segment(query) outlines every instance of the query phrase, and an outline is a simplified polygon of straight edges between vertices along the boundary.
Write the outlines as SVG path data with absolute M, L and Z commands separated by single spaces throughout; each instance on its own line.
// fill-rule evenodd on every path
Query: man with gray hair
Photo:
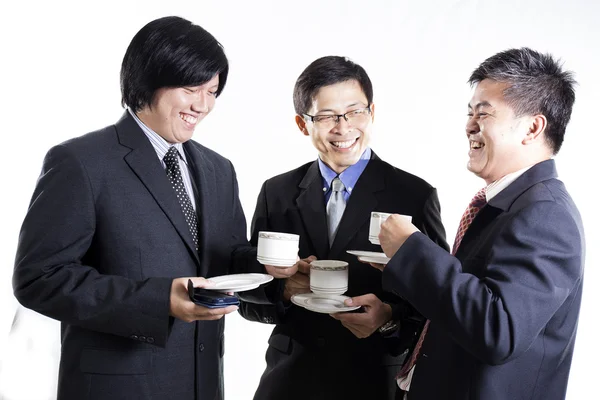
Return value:
M 584 232 L 580 215 L 564 184 L 558 180 L 553 157 L 561 148 L 575 98 L 573 77 L 552 56 L 524 48 L 501 52 L 485 60 L 472 74 L 468 82 L 476 87 L 468 108 L 466 132 L 469 148 L 467 168 L 485 181 L 486 186 L 479 191 L 463 215 L 454 243 L 452 254 L 447 253 L 398 215 L 391 216 L 381 227 L 380 241 L 384 251 L 391 260 L 386 266 L 373 264 L 383 271 L 383 288 L 405 299 L 429 320 L 411 356 L 396 379 L 408 400 L 431 399 L 518 399 L 541 400 L 564 399 L 573 352 L 582 293 L 585 247 Z

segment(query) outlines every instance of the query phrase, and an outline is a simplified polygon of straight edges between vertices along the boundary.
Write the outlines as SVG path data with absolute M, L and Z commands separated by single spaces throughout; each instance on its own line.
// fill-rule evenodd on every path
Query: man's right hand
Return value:
M 220 308 L 210 309 L 196 304 L 191 301 L 188 294 L 187 287 L 188 278 L 192 280 L 194 287 L 199 287 L 203 288 L 215 285 L 205 278 L 197 277 L 175 278 L 172 283 L 170 297 L 170 315 L 183 321 L 188 322 L 199 320 L 216 320 L 221 318 L 226 314 L 236 311 L 239 307 L 235 306 L 231 306 Z
M 294 267 L 297 267 L 297 272 L 286 280 L 283 296 L 285 301 L 290 301 L 293 294 L 310 293 L 310 281 L 309 277 L 310 271 L 310 262 L 316 260 L 316 257 L 312 255 L 297 262 Z

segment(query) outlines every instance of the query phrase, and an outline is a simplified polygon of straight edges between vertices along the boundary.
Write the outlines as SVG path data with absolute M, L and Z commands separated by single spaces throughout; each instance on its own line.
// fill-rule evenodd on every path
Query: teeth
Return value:
M 478 149 L 483 147 L 484 146 L 483 143 L 475 142 L 470 142 L 470 148 L 473 149 Z
M 184 114 L 179 114 L 179 117 L 183 120 L 191 124 L 196 124 L 197 120 L 197 118 L 190 115 Z
M 331 142 L 335 147 L 342 148 L 348 148 L 354 144 L 355 140 L 356 139 L 342 142 Z

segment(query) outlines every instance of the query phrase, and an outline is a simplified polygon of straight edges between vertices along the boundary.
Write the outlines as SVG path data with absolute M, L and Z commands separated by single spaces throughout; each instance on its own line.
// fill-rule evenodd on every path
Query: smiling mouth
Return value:
M 479 142 L 471 141 L 470 144 L 470 148 L 471 150 L 475 150 L 483 148 L 486 145 L 484 144 Z
M 179 116 L 182 120 L 190 124 L 194 125 L 197 123 L 198 119 L 197 117 L 192 116 L 188 114 L 184 114 L 180 113 Z
M 346 149 L 351 147 L 357 142 L 359 138 L 355 138 L 357 139 L 354 139 L 346 141 L 341 141 L 329 142 L 335 147 L 341 149 Z

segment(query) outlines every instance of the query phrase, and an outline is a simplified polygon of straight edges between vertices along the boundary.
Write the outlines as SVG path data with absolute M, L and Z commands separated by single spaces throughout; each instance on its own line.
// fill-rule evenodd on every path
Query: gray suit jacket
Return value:
M 239 200 L 235 172 L 229 160 L 190 140 L 184 146 L 195 186 L 200 236 L 200 250 L 196 252 L 183 213 L 154 149 L 132 117 L 127 112 L 116 124 L 68 141 L 51 149 L 48 153 L 20 234 L 13 280 L 15 296 L 25 306 L 62 322 L 62 349 L 57 397 L 62 400 L 101 399 L 223 399 L 222 367 L 224 320 L 188 323 L 169 317 L 169 297 L 172 278 L 185 276 L 213 276 L 230 273 L 233 263 L 233 254 L 244 254 L 247 250 L 246 223 Z
M 579 212 L 556 173 L 554 161 L 548 160 L 535 165 L 496 196 L 480 211 L 467 231 L 455 257 L 445 252 L 420 233 L 412 234 L 388 264 L 383 275 L 384 288 L 404 297 L 431 321 L 414 374 L 409 395 L 410 400 L 448 399 L 521 400 L 564 400 L 573 352 L 582 291 L 585 248 L 583 227 Z

